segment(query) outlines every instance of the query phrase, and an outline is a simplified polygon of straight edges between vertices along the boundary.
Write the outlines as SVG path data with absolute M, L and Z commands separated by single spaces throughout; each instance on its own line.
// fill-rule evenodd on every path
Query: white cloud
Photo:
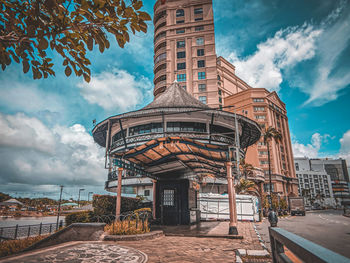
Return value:
M 325 136 L 320 135 L 319 133 L 314 133 L 316 134 L 313 134 L 311 139 L 311 143 L 305 145 L 300 143 L 296 141 L 293 142 L 292 145 L 294 157 L 303 157 L 314 158 L 318 157 L 319 151 L 321 147 L 322 141 Z
M 340 143 L 341 145 L 339 157 L 346 159 L 348 167 L 350 167 L 350 130 L 348 130 L 343 136 L 340 140 Z
M 85 185 L 96 186 L 100 186 L 103 190 L 103 183 L 106 178 L 106 171 L 104 168 L 104 152 L 102 148 L 95 144 L 92 137 L 81 124 L 76 124 L 70 127 L 56 126 L 51 129 L 43 124 L 40 120 L 29 117 L 23 114 L 7 115 L 0 113 L 0 165 L 1 169 L 0 174 L 0 183 L 2 189 L 14 184 L 31 186 L 36 185 L 60 185 L 81 186 Z
M 293 66 L 302 61 L 312 58 L 315 54 L 316 47 L 315 43 L 317 38 L 321 33 L 323 31 L 314 28 L 310 25 L 305 24 L 301 27 L 291 27 L 277 32 L 274 37 L 269 39 L 265 42 L 258 45 L 257 50 L 253 55 L 243 59 L 238 58 L 234 52 L 230 54 L 229 59 L 236 67 L 236 73 L 250 85 L 257 88 L 265 88 L 274 91 L 278 91 L 283 80 L 282 70 Z
M 144 99 L 148 98 L 152 91 L 152 86 L 149 80 L 143 76 L 138 79 L 124 70 L 114 69 L 113 72 L 104 72 L 94 75 L 89 83 L 83 82 L 78 85 L 82 95 L 89 103 L 98 105 L 107 110 L 114 110 L 118 109 L 122 111 L 133 109 L 138 105 L 142 103 Z
M 343 72 L 337 70 L 338 60 L 344 51 L 348 47 L 350 39 L 350 5 L 345 9 L 345 0 L 341 6 L 334 12 L 333 12 L 322 26 L 325 28 L 317 43 L 318 47 L 317 55 L 318 61 L 316 68 L 316 72 L 312 86 L 301 86 L 302 91 L 309 94 L 309 99 L 304 103 L 307 104 L 321 105 L 325 103 L 337 99 L 339 90 L 346 88 L 350 83 L 350 75 L 347 71 Z M 337 22 L 333 23 L 334 19 Z
M 318 25 L 307 23 L 299 27 L 290 27 L 280 30 L 271 38 L 257 45 L 257 51 L 252 55 L 245 57 L 241 57 L 234 52 L 231 52 L 228 58 L 236 67 L 236 73 L 250 85 L 257 88 L 265 88 L 271 91 L 278 91 L 282 82 L 287 79 L 292 86 L 296 87 L 309 96 L 308 100 L 304 104 L 312 104 L 318 106 L 336 99 L 340 90 L 345 89 L 350 83 L 350 74 L 348 74 L 348 69 L 338 67 L 338 60 L 349 45 L 350 37 L 350 5 L 344 0 L 340 4 L 333 12 Z M 312 59 L 312 65 L 302 70 L 292 70 L 298 63 Z M 228 48 L 222 48 L 224 51 Z
M 33 149 L 49 153 L 52 153 L 54 148 L 55 140 L 54 136 L 51 132 L 42 122 L 35 118 L 31 118 L 26 116 L 22 113 L 18 113 L 15 115 L 8 115 L 0 114 L 0 145 L 5 146 L 9 146 L 13 147 Z

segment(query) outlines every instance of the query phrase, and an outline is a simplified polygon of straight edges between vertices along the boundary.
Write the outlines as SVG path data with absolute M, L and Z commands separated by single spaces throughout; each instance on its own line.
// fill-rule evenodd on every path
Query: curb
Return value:
M 144 240 L 148 240 L 163 236 L 164 235 L 163 231 L 154 231 L 147 233 L 143 234 L 129 235 L 107 235 L 103 236 L 103 241 L 133 241 Z
M 185 237 L 189 237 L 206 238 L 219 238 L 236 239 L 243 239 L 245 238 L 241 235 L 211 235 L 193 234 L 165 234 L 165 236 L 170 236 Z
M 263 250 L 255 250 L 237 249 L 235 250 L 236 258 L 236 263 L 243 263 L 242 257 L 249 256 L 251 256 L 262 259 L 271 258 L 270 255 L 270 254 L 264 242 L 256 228 L 256 226 L 254 223 L 253 226 L 254 230 L 258 237 L 260 243 L 263 248 Z

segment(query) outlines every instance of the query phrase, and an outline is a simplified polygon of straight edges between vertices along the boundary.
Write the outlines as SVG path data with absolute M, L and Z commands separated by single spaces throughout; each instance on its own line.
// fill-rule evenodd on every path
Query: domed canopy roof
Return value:
M 175 82 L 170 86 L 162 93 L 153 100 L 150 104 L 143 108 L 143 110 L 147 109 L 164 108 L 190 108 L 211 109 L 207 105 L 201 102 L 195 98 L 191 95 L 185 90 L 176 82 Z

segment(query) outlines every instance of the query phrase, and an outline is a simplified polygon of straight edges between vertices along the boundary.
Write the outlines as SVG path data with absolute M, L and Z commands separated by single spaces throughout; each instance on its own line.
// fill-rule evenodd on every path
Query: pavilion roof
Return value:
M 162 93 L 159 96 L 155 97 L 154 101 L 149 104 L 143 108 L 143 110 L 147 109 L 164 108 L 191 108 L 210 109 L 210 107 L 196 99 L 179 85 L 177 82 L 176 82 L 171 85 Z

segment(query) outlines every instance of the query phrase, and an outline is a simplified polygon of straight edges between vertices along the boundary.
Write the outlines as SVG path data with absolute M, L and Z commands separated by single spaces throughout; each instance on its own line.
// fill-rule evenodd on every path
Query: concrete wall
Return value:
M 98 241 L 103 233 L 104 233 L 104 229 L 105 223 L 75 223 L 47 237 L 28 248 L 25 251 L 47 247 L 67 242 L 74 241 Z

